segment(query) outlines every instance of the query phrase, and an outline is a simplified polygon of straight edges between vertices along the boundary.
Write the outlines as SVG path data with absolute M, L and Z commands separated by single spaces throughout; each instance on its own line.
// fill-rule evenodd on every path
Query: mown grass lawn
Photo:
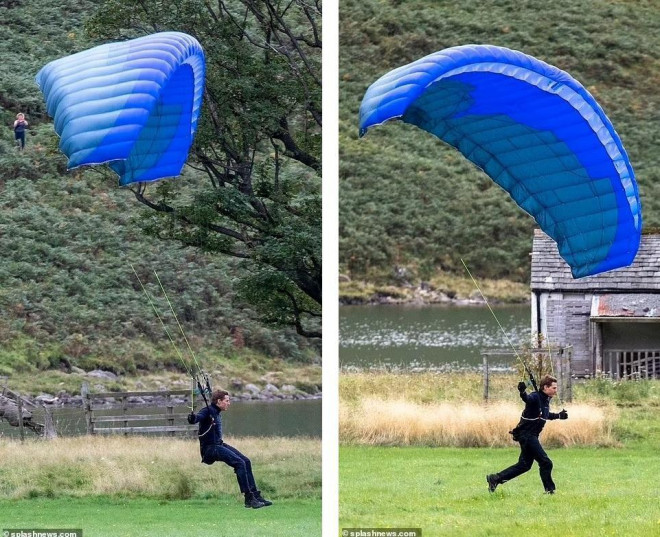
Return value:
M 526 474 L 500 487 L 491 495 L 487 490 L 485 475 L 503 469 L 517 460 L 519 450 L 514 448 L 450 448 L 341 446 L 340 451 L 340 527 L 381 527 L 422 528 L 423 536 L 508 536 L 550 534 L 560 536 L 609 536 L 644 537 L 660 535 L 660 455 L 652 446 L 618 449 L 578 448 L 547 450 L 555 465 L 554 476 L 558 492 L 553 496 L 544 495 L 536 465 Z
M 218 537 L 242 536 L 259 537 L 321 536 L 321 499 L 306 500 L 298 499 L 275 500 L 274 506 L 257 510 L 244 508 L 237 495 L 225 494 L 214 500 L 186 500 L 164 501 L 145 499 L 122 499 L 98 497 L 14 500 L 0 500 L 0 529 L 19 528 L 53 528 L 82 529 L 84 537 L 198 537 L 203 534 Z

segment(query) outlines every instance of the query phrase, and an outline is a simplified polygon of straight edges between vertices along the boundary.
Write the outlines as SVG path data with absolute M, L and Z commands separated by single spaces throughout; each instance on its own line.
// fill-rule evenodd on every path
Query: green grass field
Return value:
M 98 497 L 22 500 L 17 501 L 5 500 L 0 501 L 0 529 L 17 528 L 59 528 L 82 529 L 84 537 L 196 537 L 203 535 L 218 537 L 240 536 L 261 537 L 321 536 L 321 500 L 288 499 L 276 502 L 273 506 L 257 510 L 244 508 L 237 494 L 220 494 L 217 499 L 207 500 L 164 501 L 145 499 L 125 499 Z
M 341 446 L 340 451 L 340 527 L 381 527 L 422 528 L 423 536 L 491 536 L 548 535 L 584 537 L 603 536 L 647 537 L 660 535 L 660 460 L 657 449 L 651 446 L 619 449 L 576 448 L 547 450 L 554 463 L 553 476 L 558 488 L 554 496 L 544 495 L 536 465 L 527 473 L 499 488 L 491 495 L 487 490 L 485 475 L 503 469 L 517 460 L 519 449 Z

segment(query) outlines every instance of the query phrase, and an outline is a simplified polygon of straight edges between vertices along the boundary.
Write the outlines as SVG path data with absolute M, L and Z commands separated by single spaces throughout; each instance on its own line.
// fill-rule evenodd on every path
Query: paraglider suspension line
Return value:
M 479 286 L 477 282 L 471 273 L 463 259 L 461 257 L 461 261 L 471 279 L 481 296 L 498 325 L 508 343 L 512 349 L 516 357 L 523 366 L 529 377 L 532 385 L 537 393 L 539 390 L 532 372 L 526 363 L 519 354 L 507 334 Z

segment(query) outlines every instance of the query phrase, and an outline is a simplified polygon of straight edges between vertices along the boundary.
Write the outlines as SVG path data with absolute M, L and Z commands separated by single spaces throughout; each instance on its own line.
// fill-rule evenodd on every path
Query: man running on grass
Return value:
M 210 465 L 217 461 L 222 461 L 234 469 L 241 492 L 245 495 L 245 507 L 257 509 L 266 506 L 271 506 L 272 502 L 263 498 L 256 486 L 251 467 L 251 461 L 235 448 L 223 442 L 221 417 L 220 412 L 227 410 L 230 405 L 230 398 L 228 392 L 221 390 L 215 390 L 211 395 L 211 404 L 203 408 L 196 414 L 192 412 L 187 416 L 190 424 L 199 423 L 199 429 L 198 433 L 202 458 L 202 462 Z
M 539 436 L 545 425 L 546 420 L 567 419 L 568 415 L 565 409 L 558 413 L 549 412 L 550 400 L 557 394 L 557 379 L 547 374 L 540 380 L 540 390 L 527 394 L 525 382 L 518 383 L 518 388 L 521 398 L 526 404 L 519 423 L 511 432 L 514 440 L 520 443 L 521 453 L 517 463 L 498 473 L 486 475 L 486 478 L 490 492 L 494 492 L 497 486 L 506 482 L 530 470 L 535 459 L 538 463 L 542 482 L 546 493 L 554 495 L 555 485 L 551 476 L 553 464 L 541 445 L 539 440 Z

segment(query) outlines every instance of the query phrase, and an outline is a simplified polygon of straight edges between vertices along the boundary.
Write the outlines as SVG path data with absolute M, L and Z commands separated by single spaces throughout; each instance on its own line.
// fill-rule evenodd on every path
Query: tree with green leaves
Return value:
M 321 338 L 320 323 L 322 295 L 321 218 L 321 3 L 317 0 L 220 0 L 213 2 L 206 0 L 105 0 L 85 27 L 90 38 L 99 41 L 129 39 L 160 31 L 182 31 L 195 37 L 205 49 L 207 68 L 203 110 L 189 165 L 208 181 L 191 191 L 181 188 L 180 182 L 165 181 L 155 185 L 140 184 L 131 187 L 137 199 L 149 209 L 144 215 L 144 229 L 153 236 L 242 260 L 244 273 L 237 285 L 242 297 L 257 307 L 265 321 L 292 326 L 303 336 Z

